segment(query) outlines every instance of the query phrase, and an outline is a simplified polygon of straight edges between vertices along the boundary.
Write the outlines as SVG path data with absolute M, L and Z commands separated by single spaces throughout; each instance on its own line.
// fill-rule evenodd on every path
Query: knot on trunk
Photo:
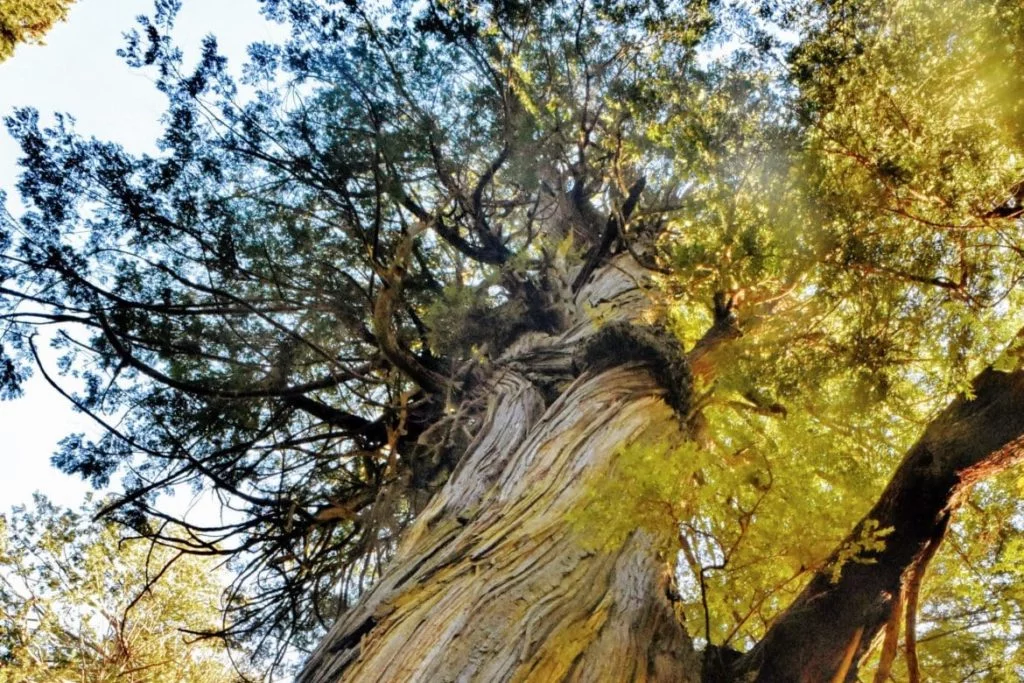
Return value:
M 660 326 L 634 324 L 617 320 L 604 326 L 584 344 L 574 357 L 574 364 L 579 371 L 591 371 L 598 372 L 629 363 L 637 362 L 645 365 L 659 384 L 666 392 L 665 400 L 681 419 L 689 415 L 693 383 L 690 368 L 678 340 L 672 333 Z

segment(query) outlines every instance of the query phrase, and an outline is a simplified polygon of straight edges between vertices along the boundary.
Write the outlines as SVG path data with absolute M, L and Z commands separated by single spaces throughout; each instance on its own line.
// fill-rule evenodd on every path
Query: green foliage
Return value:
M 943 545 L 930 565 L 923 585 L 918 625 L 918 646 L 922 677 L 931 680 L 954 680 L 1017 681 L 1024 670 L 1024 653 L 1020 651 L 1018 634 L 1024 625 L 1024 596 L 1022 579 L 1024 526 L 1024 506 L 1021 501 L 1022 479 L 1019 471 L 1010 471 L 977 487 L 968 504 L 958 513 Z M 896 666 L 895 681 L 906 681 L 905 673 Z
M 492 354 L 499 353 L 523 331 L 545 327 L 543 321 L 530 320 L 531 313 L 524 302 L 515 300 L 497 303 L 488 292 L 488 283 L 482 283 L 472 286 L 459 283 L 446 287 L 422 314 L 423 322 L 429 330 L 428 339 L 431 349 L 437 356 L 447 358 L 463 358 L 481 354 L 485 349 Z
M 837 551 L 835 559 L 827 569 L 828 574 L 832 583 L 838 583 L 845 563 L 871 563 L 876 560 L 865 556 L 885 549 L 885 538 L 892 533 L 893 527 L 879 528 L 877 520 L 867 519 L 856 531 L 854 536 L 843 542 Z
M 1021 230 L 1003 221 L 1020 206 L 1016 185 L 1024 175 L 1020 121 L 1022 13 L 1014 2 L 986 5 L 864 2 L 802 8 L 782 20 L 786 29 L 804 32 L 790 47 L 787 77 L 797 96 L 791 119 L 774 119 L 772 102 L 784 88 L 742 68 L 725 71 L 737 86 L 701 96 L 707 175 L 696 178 L 665 240 L 674 271 L 665 281 L 680 335 L 694 343 L 711 321 L 706 308 L 713 291 L 733 295 L 744 336 L 718 352 L 714 380 L 705 387 L 707 437 L 726 463 L 733 452 L 763 459 L 771 473 L 771 490 L 746 522 L 742 511 L 728 515 L 730 497 L 757 491 L 723 471 L 708 489 L 723 492 L 690 522 L 690 565 L 683 582 L 696 606 L 701 586 L 707 591 L 715 642 L 753 642 L 764 631 L 764 616 L 785 605 L 809 569 L 815 569 L 870 505 L 897 459 L 926 421 L 984 365 L 993 362 L 1020 327 Z M 674 146 L 694 136 L 680 128 Z M 749 36 L 766 26 L 759 18 Z M 781 17 L 797 5 L 776 8 Z M 695 606 L 692 621 L 704 620 Z
M 63 510 L 37 495 L 33 507 L 17 507 L 0 521 L 0 681 L 7 683 L 47 683 L 60 680 L 116 681 L 158 683 L 223 683 L 237 678 L 223 645 L 192 634 L 218 628 L 222 573 L 211 560 L 181 554 L 137 538 L 125 537 L 113 524 L 91 522 L 95 506 L 87 503 L 80 511 Z
M 584 545 L 591 548 L 608 550 L 620 547 L 624 540 L 637 529 L 643 529 L 662 542 L 666 551 L 675 546 L 675 531 L 679 519 L 686 517 L 695 502 L 694 490 L 708 455 L 691 441 L 682 441 L 679 433 L 661 435 L 645 433 L 615 454 L 608 472 L 592 484 L 567 519 L 577 530 Z
M 244 80 L 258 95 L 242 104 L 212 40 L 190 74 L 170 40 L 176 2 L 162 2 L 124 50 L 130 64 L 151 69 L 169 104 L 160 154 L 136 157 L 113 145 L 78 137 L 66 117 L 47 129 L 30 109 L 13 113 L 6 123 L 25 151 L 20 189 L 31 210 L 0 236 L 3 317 L 0 393 L 13 396 L 33 363 L 36 324 L 59 326 L 60 369 L 82 385 L 74 400 L 84 411 L 115 418 L 102 439 L 69 438 L 55 461 L 101 485 L 127 472 L 119 519 L 150 535 L 154 491 L 183 483 L 214 488 L 237 506 L 239 521 L 198 542 L 205 553 L 245 546 L 235 568 L 260 595 L 229 604 L 257 637 L 285 633 L 305 645 L 375 577 L 404 527 L 456 464 L 459 454 L 423 446 L 440 432 L 471 431 L 475 406 L 487 404 L 455 381 L 487 375 L 481 348 L 494 354 L 521 332 L 565 332 L 578 266 L 630 251 L 660 272 L 654 307 L 690 350 L 725 320 L 736 333 L 714 346 L 695 371 L 691 441 L 650 433 L 616 454 L 609 477 L 595 483 L 571 518 L 587 544 L 613 548 L 639 526 L 679 551 L 679 579 L 688 625 L 705 624 L 703 638 L 742 649 L 757 640 L 814 571 L 834 572 L 884 541 L 884 530 L 861 529 L 831 568 L 824 563 L 874 501 L 901 456 L 932 417 L 984 366 L 1019 367 L 1024 307 L 1024 14 L 1018 1 L 658 2 L 396 2 L 382 5 L 264 0 L 265 12 L 293 29 L 287 46 L 254 45 Z M 933 680 L 961 680 L 973 659 L 1010 680 L 1018 632 L 1019 491 L 1002 479 L 983 489 L 954 529 L 954 545 L 969 567 L 944 554 L 936 558 L 922 608 L 922 656 Z M 584 303 L 589 323 L 604 324 L 606 301 Z M 449 409 L 464 400 L 468 421 L 449 431 Z M 997 586 L 998 602 L 985 622 L 982 586 Z M 641 177 L 647 184 L 627 221 L 625 199 Z
M 41 43 L 44 36 L 57 21 L 64 20 L 74 0 L 5 0 L 0 6 L 0 63 L 12 56 L 17 45 L 21 43 Z

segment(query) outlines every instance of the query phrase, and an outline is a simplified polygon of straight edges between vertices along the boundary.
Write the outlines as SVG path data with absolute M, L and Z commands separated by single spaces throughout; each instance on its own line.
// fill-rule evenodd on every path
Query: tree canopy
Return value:
M 69 9 L 74 0 L 6 0 L 0 8 L 0 62 L 10 58 L 19 43 L 41 43 L 43 37 L 55 23 L 65 19 Z
M 507 350 L 537 337 L 606 326 L 606 299 L 587 290 L 601 268 L 629 256 L 654 278 L 633 305 L 689 353 L 674 407 L 682 414 L 687 440 L 655 435 L 618 453 L 615 475 L 591 486 L 591 504 L 572 518 L 596 548 L 620 544 L 635 528 L 671 529 L 683 612 L 692 637 L 744 652 L 758 641 L 816 573 L 835 577 L 884 548 L 892 527 L 868 525 L 832 552 L 881 494 L 901 457 L 930 422 L 987 366 L 1018 372 L 1024 242 L 1024 13 L 1017 2 L 646 2 L 329 2 L 262 0 L 264 14 L 292 28 L 285 45 L 253 44 L 240 80 L 233 79 L 211 36 L 191 71 L 170 38 L 179 1 L 160 0 L 123 49 L 128 63 L 152 73 L 169 103 L 158 155 L 132 155 L 114 143 L 80 137 L 68 115 L 45 124 L 33 109 L 15 110 L 5 121 L 24 152 L 18 190 L 30 209 L 6 220 L 1 234 L 2 392 L 13 398 L 30 372 L 38 372 L 106 429 L 100 439 L 68 436 L 54 462 L 100 486 L 119 480 L 124 492 L 103 513 L 175 549 L 230 558 L 238 579 L 227 603 L 227 634 L 306 648 L 380 576 L 400 536 L 451 475 L 492 416 L 488 402 L 503 369 L 520 367 L 550 406 L 587 363 L 540 352 L 512 361 Z M 917 616 L 921 669 L 936 679 L 1019 677 L 1021 477 L 1011 471 L 975 486 L 930 567 Z M 232 511 L 221 524 L 199 525 L 160 512 L 157 495 L 181 484 L 215 491 Z M 588 295 L 583 315 L 564 303 Z
M 197 639 L 194 634 L 217 627 L 220 593 L 224 584 L 213 562 L 154 546 L 142 539 L 125 537 L 122 530 L 109 522 L 95 527 L 90 520 L 97 506 L 88 503 L 79 511 L 60 509 L 45 498 L 36 495 L 33 508 L 19 507 L 0 519 L 0 681 L 21 683 L 86 680 L 100 682 L 124 681 L 218 683 L 236 679 L 224 645 Z

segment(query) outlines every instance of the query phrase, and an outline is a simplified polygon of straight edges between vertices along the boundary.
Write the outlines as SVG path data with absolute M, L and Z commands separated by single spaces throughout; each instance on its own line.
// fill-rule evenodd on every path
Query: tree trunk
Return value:
M 597 337 L 598 327 L 608 329 L 645 311 L 643 273 L 634 262 L 621 260 L 602 270 L 574 300 L 570 329 L 559 336 L 528 334 L 502 354 L 484 388 L 488 406 L 478 419 L 475 437 L 449 481 L 416 520 L 381 580 L 333 627 L 298 678 L 299 682 L 384 681 L 699 681 L 701 668 L 673 603 L 672 558 L 658 557 L 665 540 L 638 530 L 613 550 L 593 550 L 567 517 L 586 502 L 593 483 L 606 474 L 618 450 L 653 429 L 675 429 L 678 417 L 666 403 L 664 377 L 655 378 L 644 356 L 612 339 L 608 350 L 621 352 L 621 358 L 599 359 L 579 375 L 580 350 Z M 558 394 L 548 406 L 544 395 Z
M 905 457 L 876 504 L 794 602 L 775 622 L 761 642 L 737 662 L 732 671 L 738 680 L 757 671 L 756 682 L 782 682 L 856 681 L 857 664 L 886 623 L 901 616 L 897 612 L 901 594 L 918 564 L 930 557 L 941 542 L 951 515 L 973 484 L 1024 459 L 1024 369 L 1009 374 L 988 368 L 973 381 L 974 399 L 958 398 L 935 419 Z M 888 530 L 882 550 L 858 553 L 855 560 L 848 559 L 848 552 L 871 529 Z

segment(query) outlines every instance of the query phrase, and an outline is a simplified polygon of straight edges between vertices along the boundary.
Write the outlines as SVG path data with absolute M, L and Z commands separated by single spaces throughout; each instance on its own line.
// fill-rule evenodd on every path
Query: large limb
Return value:
M 879 500 L 794 602 L 775 622 L 760 643 L 738 660 L 732 670 L 737 680 L 747 680 L 754 671 L 759 682 L 811 682 L 856 680 L 857 663 L 897 608 L 902 588 L 915 569 L 941 541 L 948 519 L 973 484 L 1024 459 L 1024 369 L 1004 373 L 989 367 L 973 381 L 974 398 L 959 397 L 934 420 L 904 458 Z M 833 580 L 838 562 L 871 528 L 892 530 L 884 539 L 884 550 L 859 554 L 856 560 L 841 565 L 838 580 Z

